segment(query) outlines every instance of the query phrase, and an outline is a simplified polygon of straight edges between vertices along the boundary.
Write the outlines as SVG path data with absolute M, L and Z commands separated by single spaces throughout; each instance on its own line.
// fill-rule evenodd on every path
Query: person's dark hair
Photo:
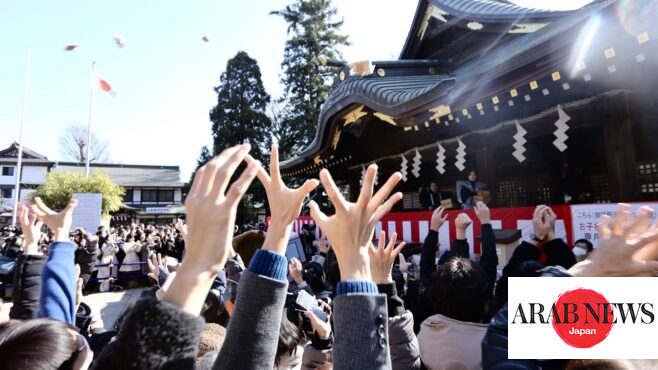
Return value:
M 589 240 L 585 239 L 579 239 L 573 244 L 575 245 L 581 243 L 585 244 L 587 247 L 587 251 L 590 252 L 593 250 L 593 245 Z
M 16 370 L 43 369 L 63 369 L 68 367 L 64 365 L 78 350 L 78 345 L 72 334 L 75 328 L 63 322 L 49 319 L 34 319 L 25 321 L 11 320 L 0 325 L 0 356 L 3 368 Z
M 330 249 L 325 260 L 323 268 L 324 270 L 326 283 L 332 292 L 336 292 L 335 291 L 337 284 L 341 281 L 340 272 L 336 256 L 334 250 Z
M 483 322 L 489 319 L 489 314 L 492 298 L 492 289 L 485 273 L 479 265 L 466 258 L 453 257 L 447 262 L 439 266 L 432 278 L 431 289 L 432 304 L 435 312 L 456 320 L 467 322 Z
M 275 361 L 275 363 L 278 367 L 281 357 L 293 355 L 296 351 L 298 346 L 302 340 L 302 336 L 301 329 L 290 321 L 288 318 L 286 308 L 282 312 L 282 317 Z
M 325 289 L 325 285 L 324 281 L 325 279 L 324 272 L 322 267 L 319 263 L 315 262 L 311 262 L 305 266 L 302 275 L 303 279 L 311 288 L 315 292 L 320 292 Z
M 128 242 L 135 241 L 135 235 L 133 235 L 132 233 L 127 235 L 126 240 Z
M 310 225 L 308 224 L 303 224 L 301 228 L 303 230 L 311 231 L 310 230 Z

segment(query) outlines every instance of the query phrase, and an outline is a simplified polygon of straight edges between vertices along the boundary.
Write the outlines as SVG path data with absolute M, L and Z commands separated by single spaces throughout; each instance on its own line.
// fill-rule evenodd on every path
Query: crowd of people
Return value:
M 556 216 L 549 206 L 537 205 L 533 217 L 534 236 L 517 247 L 500 275 L 497 270 L 498 260 L 488 207 L 482 202 L 474 203 L 475 220 L 463 212 L 455 217 L 456 239 L 450 249 L 440 254 L 438 231 L 448 218 L 442 206 L 432 212 L 429 231 L 418 258 L 405 254 L 405 242 L 397 242 L 397 235 L 374 234 L 376 224 L 403 196 L 393 191 L 402 177 L 396 172 L 375 192 L 376 164 L 367 169 L 357 202 L 346 201 L 327 170 L 320 171 L 320 180 L 309 180 L 297 189 L 285 186 L 279 173 L 277 148 L 273 146 L 269 173 L 249 155 L 249 143 L 226 150 L 198 171 L 186 200 L 187 223 L 169 227 L 132 226 L 95 232 L 70 229 L 75 200 L 59 213 L 49 209 L 38 197 L 30 208 L 21 208 L 19 214 L 23 240 L 14 249 L 16 260 L 10 320 L 0 324 L 0 369 L 289 369 L 589 369 L 640 368 L 648 364 L 630 361 L 592 360 L 509 359 L 507 355 L 507 282 L 510 277 L 605 276 L 651 276 L 658 271 L 658 227 L 649 223 L 652 210 L 643 207 L 634 215 L 628 205 L 621 205 L 614 219 L 604 215 L 598 228 L 601 236 L 596 249 L 580 240 L 573 249 L 555 235 Z M 155 287 L 129 306 L 108 332 L 88 324 L 82 292 L 93 279 L 95 261 L 118 267 L 116 279 L 130 282 L 136 270 L 143 268 Z M 262 247 L 251 256 L 247 267 L 232 245 L 237 206 L 249 185 L 257 176 L 265 189 L 272 215 Z M 302 232 L 306 262 L 285 255 L 293 223 L 300 213 L 305 198 L 321 182 L 336 211 L 326 215 L 314 201 L 308 203 L 312 217 L 327 239 L 316 240 L 310 227 Z M 481 224 L 481 256 L 471 256 L 465 230 L 474 222 Z M 96 278 L 112 277 L 113 271 L 97 269 Z M 44 240 L 41 222 L 47 226 L 51 234 Z M 243 162 L 247 164 L 241 175 L 234 174 Z

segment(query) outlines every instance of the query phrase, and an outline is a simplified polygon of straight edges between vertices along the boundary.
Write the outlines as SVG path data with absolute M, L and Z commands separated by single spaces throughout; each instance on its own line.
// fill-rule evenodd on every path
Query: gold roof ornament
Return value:
M 430 118 L 430 120 L 434 120 L 437 121 L 442 117 L 446 115 L 451 115 L 451 110 L 450 106 L 444 105 L 442 104 L 430 109 L 429 108 L 429 112 L 434 113 Z
M 379 112 L 375 112 L 373 115 L 380 119 L 381 121 L 386 122 L 394 126 L 397 126 L 397 124 L 391 116 Z
M 317 165 L 322 163 L 322 159 L 321 159 L 320 155 L 318 155 L 314 157 L 314 163 Z
M 344 121 L 344 126 L 346 126 L 358 120 L 362 117 L 367 115 L 368 113 L 363 111 L 364 105 L 360 105 L 342 117 L 342 118 L 345 122 Z
M 339 140 L 340 139 L 341 131 L 337 128 L 334 134 L 332 141 L 332 146 L 333 150 L 336 150 Z
M 370 60 L 365 60 L 361 61 L 353 62 L 348 65 L 350 69 L 350 75 L 357 76 L 368 76 L 372 75 L 374 68 Z

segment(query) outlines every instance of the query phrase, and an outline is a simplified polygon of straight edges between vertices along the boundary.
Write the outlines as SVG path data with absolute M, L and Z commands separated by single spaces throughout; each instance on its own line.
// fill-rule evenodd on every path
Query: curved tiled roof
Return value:
M 315 152 L 320 149 L 323 137 L 326 133 L 325 129 L 332 117 L 350 105 L 361 104 L 374 110 L 396 118 L 412 110 L 434 102 L 437 94 L 427 94 L 432 91 L 439 89 L 447 89 L 454 84 L 454 77 L 443 75 L 407 75 L 401 74 L 388 77 L 380 77 L 375 74 L 369 76 L 352 76 L 343 81 L 331 91 L 321 110 L 318 121 L 319 127 L 313 142 L 301 153 L 295 158 L 282 163 L 282 169 L 293 165 L 306 155 Z
M 393 116 L 401 114 L 399 108 L 409 102 L 425 94 L 446 81 L 452 80 L 452 77 L 443 75 L 421 75 L 419 76 L 404 76 L 382 77 L 373 76 L 361 77 L 350 77 L 331 92 L 320 114 L 320 121 L 328 113 L 325 107 L 332 107 L 342 100 L 349 99 L 351 104 L 356 103 L 364 104 L 380 112 Z
M 491 0 L 428 0 L 430 4 L 434 5 L 454 16 L 475 20 L 490 21 L 506 21 L 510 20 L 517 21 L 521 18 L 524 19 L 534 19 L 539 18 L 544 19 L 564 16 L 574 11 L 559 11 L 543 9 L 526 8 L 515 4 Z

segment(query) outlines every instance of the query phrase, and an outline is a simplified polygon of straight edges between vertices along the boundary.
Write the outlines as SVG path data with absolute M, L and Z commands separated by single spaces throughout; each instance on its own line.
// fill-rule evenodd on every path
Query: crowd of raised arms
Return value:
M 374 235 L 377 224 L 403 196 L 393 191 L 402 177 L 396 172 L 375 192 L 376 164 L 367 169 L 358 199 L 353 203 L 344 199 L 327 169 L 320 171 L 320 180 L 308 180 L 298 188 L 288 188 L 280 177 L 277 147 L 272 148 L 269 173 L 249 155 L 249 143 L 227 149 L 198 171 L 185 202 L 187 222 L 165 227 L 136 225 L 92 232 L 70 229 L 76 199 L 60 212 L 53 211 L 37 197 L 29 208 L 21 206 L 18 216 L 23 240 L 5 244 L 15 258 L 10 319 L 0 324 L 0 369 L 509 369 L 653 368 L 647 361 L 507 359 L 507 278 L 525 276 L 542 277 L 653 276 L 658 270 L 658 226 L 650 224 L 652 209 L 642 208 L 633 215 L 628 205 L 621 205 L 614 219 L 604 215 L 599 224 L 600 241 L 594 250 L 580 240 L 574 250 L 554 234 L 556 215 L 549 206 L 539 205 L 533 213 L 534 239 L 518 246 L 499 277 L 497 271 L 498 260 L 489 209 L 481 202 L 475 204 L 475 220 L 462 213 L 455 220 L 457 240 L 439 256 L 438 231 L 447 218 L 442 207 L 432 213 L 429 231 L 419 256 L 402 256 L 404 242 L 397 243 L 395 235 Z M 247 268 L 232 246 L 238 203 L 256 176 L 266 190 L 271 216 L 263 245 L 251 258 Z M 83 290 L 105 291 L 138 285 L 143 272 L 156 286 L 126 308 L 111 330 L 105 331 L 84 302 Z M 306 249 L 307 264 L 285 255 L 292 227 L 300 213 L 305 198 L 321 182 L 336 211 L 331 215 L 323 213 L 315 202 L 308 203 L 311 216 L 325 237 Z M 481 255 L 475 263 L 464 233 L 472 222 L 481 223 Z M 49 228 L 48 236 L 41 233 L 43 223 Z M 238 175 L 236 171 L 245 162 L 247 167 Z M 308 229 L 302 236 L 308 242 Z

